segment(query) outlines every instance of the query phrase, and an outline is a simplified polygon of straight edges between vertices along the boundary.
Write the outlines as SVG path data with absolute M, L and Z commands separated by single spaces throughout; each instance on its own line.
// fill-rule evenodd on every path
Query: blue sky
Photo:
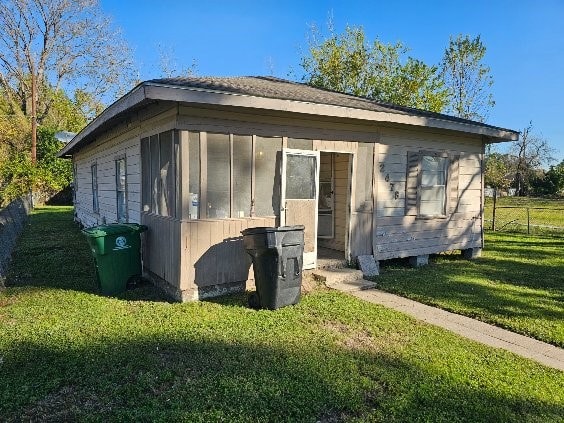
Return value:
M 564 159 L 564 0 L 464 1 L 330 1 L 259 1 L 101 0 L 103 10 L 111 16 L 134 51 L 141 79 L 148 79 L 160 76 L 160 50 L 176 59 L 177 69 L 186 69 L 195 61 L 197 75 L 229 76 L 273 74 L 282 78 L 299 79 L 301 75 L 300 59 L 307 46 L 307 39 L 311 23 L 324 28 L 330 13 L 333 17 L 335 30 L 340 33 L 347 24 L 363 26 L 369 39 L 378 38 L 385 42 L 401 41 L 411 49 L 409 54 L 430 64 L 439 62 L 450 36 L 458 34 L 480 35 L 487 48 L 486 63 L 490 66 L 495 82 L 493 89 L 496 105 L 488 118 L 488 123 L 521 131 L 532 119 L 536 134 L 544 136 L 557 151 L 556 159 Z

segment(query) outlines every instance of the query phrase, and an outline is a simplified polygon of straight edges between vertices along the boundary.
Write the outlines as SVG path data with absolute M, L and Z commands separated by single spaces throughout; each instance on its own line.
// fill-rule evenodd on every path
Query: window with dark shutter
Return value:
M 408 152 L 407 166 L 406 187 L 405 214 L 409 216 L 417 216 L 418 191 L 419 159 L 420 155 L 419 152 Z
M 455 154 L 450 156 L 449 170 L 448 173 L 449 195 L 449 213 L 451 214 L 457 212 L 458 202 L 459 176 L 459 162 L 460 154 Z
M 405 215 L 430 218 L 435 217 L 443 217 L 456 211 L 458 200 L 458 169 L 459 155 L 449 155 L 445 153 L 435 152 L 418 151 L 416 152 L 408 152 L 407 163 L 406 186 Z

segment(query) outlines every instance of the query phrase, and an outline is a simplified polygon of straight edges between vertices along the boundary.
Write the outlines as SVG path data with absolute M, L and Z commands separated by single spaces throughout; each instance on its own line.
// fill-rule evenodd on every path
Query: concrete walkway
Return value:
M 423 304 L 392 294 L 375 289 L 367 289 L 353 292 L 349 291 L 350 294 L 369 302 L 383 305 L 409 315 L 417 319 L 446 329 L 465 337 L 493 347 L 504 349 L 547 366 L 564 371 L 564 349 L 518 334 L 466 317 Z

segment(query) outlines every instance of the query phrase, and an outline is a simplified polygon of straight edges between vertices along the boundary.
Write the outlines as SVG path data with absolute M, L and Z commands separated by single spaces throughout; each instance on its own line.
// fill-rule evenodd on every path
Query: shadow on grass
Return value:
M 40 420 L 69 421 L 95 418 L 104 421 L 112 420 L 261 421 L 341 421 L 348 418 L 357 418 L 361 421 L 373 420 L 494 421 L 556 420 L 564 414 L 564 408 L 561 403 L 498 393 L 497 389 L 466 385 L 428 366 L 422 367 L 393 356 L 366 351 L 343 349 L 303 348 L 298 352 L 278 347 L 196 339 L 173 340 L 168 337 L 154 337 L 93 345 L 86 347 L 59 346 L 51 348 L 32 343 L 21 343 L 5 357 L 2 372 L 4 383 L 0 385 L 0 415 L 4 421 Z
M 96 278 L 94 260 L 86 239 L 82 234 L 78 226 L 73 220 L 73 209 L 69 207 L 44 207 L 35 209 L 13 252 L 12 257 L 6 280 L 6 287 L 20 287 L 51 288 L 80 291 L 89 293 L 98 294 L 99 290 Z M 164 298 L 159 290 L 151 285 L 145 284 L 119 295 L 118 298 L 132 301 L 137 300 L 164 301 Z

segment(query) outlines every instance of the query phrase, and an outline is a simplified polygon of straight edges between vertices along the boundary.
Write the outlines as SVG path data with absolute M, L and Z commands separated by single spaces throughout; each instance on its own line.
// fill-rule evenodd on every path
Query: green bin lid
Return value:
M 143 232 L 147 230 L 147 228 L 145 225 L 133 224 L 111 224 L 109 225 L 101 225 L 86 229 L 83 229 L 82 232 L 87 236 L 93 238 L 115 235 L 119 235 L 123 234 Z

